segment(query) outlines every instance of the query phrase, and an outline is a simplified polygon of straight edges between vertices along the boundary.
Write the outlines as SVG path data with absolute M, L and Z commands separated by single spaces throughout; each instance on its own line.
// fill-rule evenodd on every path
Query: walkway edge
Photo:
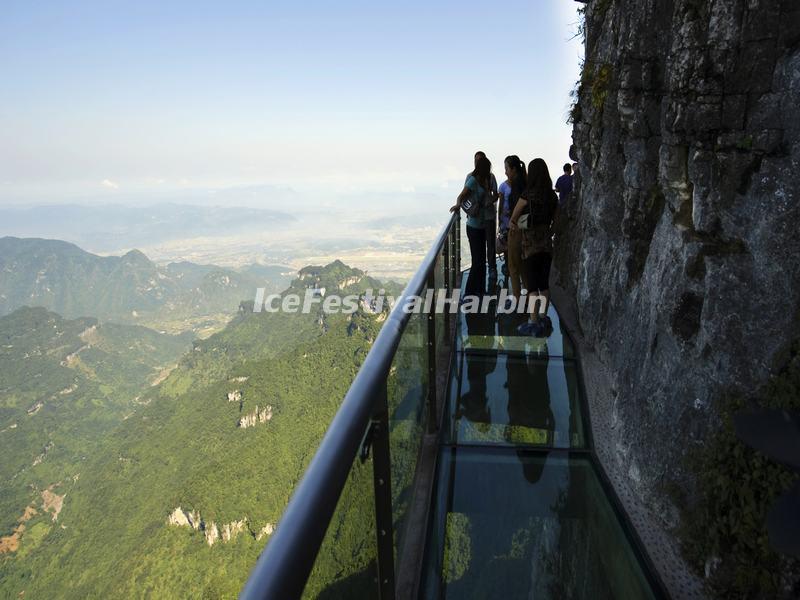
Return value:
M 606 479 L 613 489 L 641 543 L 642 549 L 653 566 L 667 594 L 675 600 L 707 600 L 702 581 L 691 569 L 680 553 L 677 540 L 663 528 L 657 517 L 651 513 L 627 484 L 627 474 L 622 471 L 613 459 L 613 450 L 610 438 L 604 434 L 612 428 L 609 417 L 612 404 L 608 372 L 593 349 L 586 343 L 581 330 L 574 301 L 563 289 L 551 283 L 552 300 L 558 311 L 562 326 L 566 329 L 575 346 L 578 359 L 577 363 L 584 383 L 589 424 L 596 457 Z M 558 277 L 553 268 L 551 282 L 557 281 Z

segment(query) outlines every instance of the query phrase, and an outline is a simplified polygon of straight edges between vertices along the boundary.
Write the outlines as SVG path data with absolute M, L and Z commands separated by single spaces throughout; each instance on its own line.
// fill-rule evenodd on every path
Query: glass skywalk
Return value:
M 553 323 L 553 333 L 543 340 L 516 334 L 516 327 L 525 316 L 496 314 L 460 316 L 451 371 L 429 535 L 422 596 L 428 600 L 467 599 L 659 598 L 598 473 L 592 454 L 576 354 L 568 333 L 562 331 L 556 310 L 551 306 L 548 313 Z

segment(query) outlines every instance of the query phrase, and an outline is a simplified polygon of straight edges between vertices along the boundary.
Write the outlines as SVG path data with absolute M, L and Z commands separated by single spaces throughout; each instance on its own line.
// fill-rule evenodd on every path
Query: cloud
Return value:
M 107 188 L 116 190 L 119 189 L 119 185 L 113 181 L 106 179 L 102 180 L 102 185 Z

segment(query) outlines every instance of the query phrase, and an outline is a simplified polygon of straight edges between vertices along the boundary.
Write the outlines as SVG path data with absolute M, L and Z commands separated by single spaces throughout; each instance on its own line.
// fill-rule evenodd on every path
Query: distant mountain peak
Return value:
M 152 261 L 141 251 L 137 249 L 132 249 L 123 255 L 122 259 L 130 263 L 136 263 L 148 265 L 153 265 Z
M 336 290 L 360 293 L 366 289 L 379 287 L 382 283 L 369 277 L 365 271 L 352 267 L 337 259 L 323 266 L 311 265 L 304 267 L 298 271 L 298 278 L 293 281 L 291 287 L 296 291 L 305 288 L 314 288 L 330 290 Z
M 302 268 L 297 272 L 302 279 L 305 276 L 314 276 L 331 275 L 336 276 L 343 275 L 348 277 L 351 276 L 363 275 L 366 273 L 359 269 L 351 267 L 340 260 L 341 259 L 337 259 L 323 266 L 317 265 L 309 265 Z

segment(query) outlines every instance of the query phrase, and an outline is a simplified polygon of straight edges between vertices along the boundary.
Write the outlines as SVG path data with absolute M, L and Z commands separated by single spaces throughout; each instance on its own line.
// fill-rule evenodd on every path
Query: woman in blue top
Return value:
M 507 181 L 501 184 L 499 191 L 501 198 L 498 218 L 501 235 L 506 235 L 506 250 L 505 255 L 508 274 L 508 285 L 517 301 L 521 298 L 522 282 L 527 287 L 527 279 L 526 274 L 522 268 L 521 243 L 521 237 L 519 229 L 510 229 L 510 218 L 514 211 L 516 203 L 526 186 L 526 172 L 525 165 L 517 155 L 507 156 L 504 162 Z
M 484 295 L 486 287 L 487 233 L 487 208 L 492 209 L 492 222 L 494 213 L 491 190 L 491 163 L 486 156 L 476 157 L 474 172 L 469 175 L 462 191 L 459 195 L 456 203 L 449 211 L 454 212 L 460 209 L 462 203 L 468 198 L 480 204 L 482 208 L 475 215 L 467 217 L 467 236 L 469 241 L 471 256 L 471 266 L 464 293 L 468 295 Z

